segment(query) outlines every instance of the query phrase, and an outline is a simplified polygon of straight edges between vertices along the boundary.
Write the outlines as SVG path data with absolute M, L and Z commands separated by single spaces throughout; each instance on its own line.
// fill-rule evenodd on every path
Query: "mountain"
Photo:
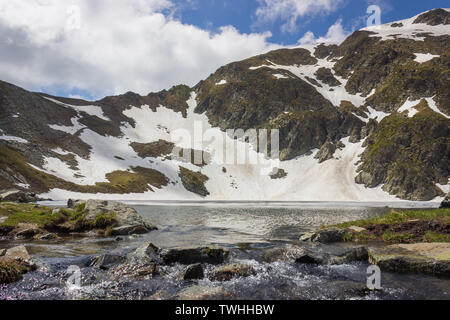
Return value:
M 201 200 L 352 201 L 437 200 L 449 192 L 450 160 L 450 42 L 450 9 L 435 9 L 403 21 L 363 29 L 352 34 L 341 44 L 320 44 L 281 49 L 224 66 L 192 88 L 182 85 L 160 92 L 142 96 L 131 92 L 93 102 L 34 93 L 0 81 L 0 189 L 20 189 L 56 199 L 87 198 L 141 200 Z M 230 129 L 280 131 L 279 159 L 270 158 L 257 148 L 254 137 L 236 139 L 225 132 Z M 228 159 L 247 155 L 255 164 L 222 161 L 224 151 Z M 222 141 L 226 148 L 216 143 Z

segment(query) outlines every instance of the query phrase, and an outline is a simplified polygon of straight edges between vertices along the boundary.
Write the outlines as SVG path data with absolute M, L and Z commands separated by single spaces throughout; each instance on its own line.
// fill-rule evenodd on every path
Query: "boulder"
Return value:
M 152 230 L 150 230 L 145 227 L 141 225 L 128 225 L 124 226 L 118 227 L 112 229 L 111 234 L 113 236 L 123 236 L 137 234 L 145 234 Z
M 160 249 L 151 243 L 145 243 L 138 248 L 133 252 L 128 255 L 128 260 L 146 260 L 160 263 L 161 259 L 158 254 Z
M 149 260 L 132 260 L 122 264 L 113 268 L 109 271 L 113 278 L 118 280 L 124 278 L 122 277 L 138 278 L 151 277 L 155 276 L 159 274 L 159 269 L 157 263 L 153 262 Z
M 237 264 L 230 264 L 232 265 L 221 266 L 216 268 L 213 273 L 211 277 L 211 281 L 229 281 L 236 277 L 248 277 L 256 274 L 256 273 L 253 267 L 249 265 Z
M 93 259 L 90 265 L 92 267 L 97 268 L 103 270 L 107 270 L 114 266 L 122 263 L 126 261 L 126 258 L 122 256 L 118 255 L 110 254 L 106 254 L 101 256 L 100 256 Z
M 135 209 L 120 202 L 93 200 L 88 200 L 85 205 L 86 221 L 95 221 L 97 217 L 103 214 L 113 214 L 114 218 L 117 222 L 111 234 L 114 236 L 119 236 L 137 234 L 143 234 L 158 229 L 146 219 L 139 215 L 139 214 Z
M 40 233 L 40 230 L 35 228 L 28 228 L 23 230 L 22 230 L 17 233 L 16 232 L 16 237 L 20 239 L 31 239 L 36 235 Z
M 188 265 L 199 263 L 218 264 L 223 263 L 228 256 L 229 252 L 222 249 L 212 248 L 207 247 L 205 248 L 188 248 L 166 249 L 161 252 L 161 256 L 163 260 L 166 264 L 172 264 L 177 263 L 181 264 Z
M 5 249 L 0 249 L 0 257 L 4 256 L 6 254 L 7 250 Z
M 57 238 L 57 235 L 52 233 L 48 233 L 48 234 L 43 235 L 38 238 L 39 240 L 43 240 L 45 241 L 49 240 L 53 240 Z
M 34 265 L 34 263 L 26 248 L 23 246 L 16 246 L 18 247 L 14 247 L 7 250 L 3 257 L 19 262 L 21 262 L 30 265 Z
M 200 280 L 204 278 L 204 271 L 202 265 L 203 264 L 198 263 L 200 264 L 196 264 L 188 266 L 183 276 L 184 280 Z
M 417 244 L 404 244 L 392 245 L 387 247 L 377 248 L 369 248 L 368 252 L 369 262 L 378 266 L 383 270 L 400 273 L 412 273 L 427 274 L 439 276 L 450 276 L 450 243 L 421 243 Z
M 335 228 L 330 228 L 326 229 L 320 230 L 313 232 L 307 233 L 300 237 L 300 241 L 309 242 L 328 243 L 332 243 L 341 242 L 344 240 L 344 236 L 349 233 L 348 232 L 347 230 Z

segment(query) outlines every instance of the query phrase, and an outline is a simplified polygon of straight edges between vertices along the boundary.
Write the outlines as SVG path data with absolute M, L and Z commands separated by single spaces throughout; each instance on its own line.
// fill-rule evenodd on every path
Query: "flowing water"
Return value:
M 24 244 L 38 263 L 40 269 L 24 276 L 23 280 L 15 284 L 0 286 L 0 299 L 124 299 L 173 298 L 195 284 L 179 279 L 185 267 L 180 265 L 160 266 L 161 276 L 141 279 L 112 279 L 108 273 L 88 266 L 92 258 L 105 253 L 127 254 L 148 241 L 161 248 L 217 246 L 231 250 L 231 261 L 252 265 L 256 271 L 256 275 L 245 278 L 237 278 L 227 282 L 214 282 L 204 279 L 194 285 L 217 291 L 220 298 L 231 299 L 450 299 L 450 280 L 418 275 L 400 275 L 383 272 L 382 277 L 382 290 L 370 293 L 366 287 L 368 263 L 354 263 L 346 265 L 328 266 L 303 265 L 292 262 L 270 261 L 266 258 L 269 253 L 292 244 L 298 244 L 299 234 L 321 226 L 382 215 L 391 210 L 386 207 L 365 207 L 361 205 L 312 204 L 284 205 L 238 204 L 138 205 L 134 207 L 160 229 L 143 236 L 123 237 L 123 241 L 117 242 L 115 238 L 69 238 L 46 242 L 0 242 L 0 249 Z M 67 287 L 66 281 L 72 275 L 67 271 L 70 265 L 81 268 L 81 287 L 73 290 Z M 206 266 L 206 274 L 212 271 L 213 266 Z

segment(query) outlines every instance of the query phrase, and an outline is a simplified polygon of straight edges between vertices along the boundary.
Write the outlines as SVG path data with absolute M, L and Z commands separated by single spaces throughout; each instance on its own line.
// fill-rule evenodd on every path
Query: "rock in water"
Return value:
M 3 250 L 0 255 L 0 284 L 9 283 L 15 282 L 21 279 L 23 274 L 36 269 L 36 266 L 33 261 L 27 250 L 24 246 L 19 246 L 7 250 Z
M 200 280 L 204 278 L 204 272 L 203 268 L 201 264 L 195 264 L 188 267 L 184 275 L 184 280 Z
M 119 236 L 135 234 L 143 234 L 158 229 L 146 219 L 139 215 L 139 213 L 133 208 L 122 203 L 110 201 L 90 200 L 85 203 L 85 212 L 87 221 L 95 221 L 100 216 L 106 214 L 113 214 L 114 218 L 117 222 L 111 233 L 114 236 Z
M 165 263 L 169 264 L 178 263 L 188 265 L 199 263 L 219 264 L 223 263 L 228 256 L 229 252 L 222 249 L 210 248 L 184 248 L 163 250 L 161 253 L 161 256 Z
M 113 266 L 122 263 L 126 260 L 126 258 L 122 256 L 110 254 L 105 254 L 107 255 L 103 255 L 96 258 L 91 262 L 90 266 L 104 270 L 108 270 L 109 269 Z
M 235 277 L 248 277 L 256 274 L 256 273 L 253 267 L 249 265 L 236 264 L 232 264 L 232 265 L 217 267 L 214 271 L 213 276 L 212 274 L 211 280 L 216 281 L 229 281 Z
M 403 273 L 414 273 L 429 274 L 439 276 L 450 276 L 450 243 L 421 243 L 417 244 L 406 244 L 394 245 L 382 248 L 369 248 L 368 252 L 369 256 L 369 262 L 379 266 L 382 270 Z

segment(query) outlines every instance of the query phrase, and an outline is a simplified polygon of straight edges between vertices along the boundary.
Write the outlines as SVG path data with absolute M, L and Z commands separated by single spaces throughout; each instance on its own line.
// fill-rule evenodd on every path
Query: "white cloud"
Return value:
M 306 32 L 302 38 L 297 42 L 301 45 L 305 44 L 324 43 L 340 43 L 344 41 L 348 37 L 349 33 L 343 28 L 341 19 L 340 19 L 329 28 L 326 35 L 318 38 L 315 37 L 314 33 L 310 31 Z
M 260 3 L 260 7 L 256 10 L 256 15 L 258 19 L 258 23 L 262 23 L 273 22 L 280 19 L 285 23 L 282 26 L 282 31 L 287 32 L 294 32 L 297 27 L 297 22 L 299 18 L 308 15 L 327 14 L 331 12 L 336 11 L 343 2 L 343 0 L 258 0 Z
M 57 88 L 61 90 L 71 90 L 86 91 L 98 98 L 108 94 L 119 94 L 130 90 L 143 94 L 163 89 L 179 83 L 193 85 L 213 72 L 222 65 L 267 51 L 279 47 L 269 43 L 270 33 L 243 34 L 231 26 L 224 27 L 214 34 L 191 25 L 187 25 L 174 18 L 172 14 L 176 8 L 170 0 L 120 0 L 0 0 L 0 73 L 3 80 L 22 86 L 30 90 L 40 90 L 44 88 Z M 79 21 L 76 10 L 70 10 L 74 4 L 80 8 Z M 79 25 L 79 29 L 71 28 Z

